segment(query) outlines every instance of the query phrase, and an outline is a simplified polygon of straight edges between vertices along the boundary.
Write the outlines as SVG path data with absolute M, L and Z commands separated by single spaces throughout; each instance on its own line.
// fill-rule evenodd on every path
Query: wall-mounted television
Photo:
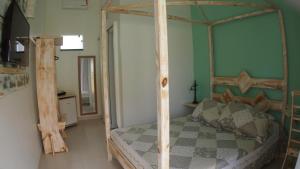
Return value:
M 29 48 L 30 26 L 26 18 L 20 8 L 18 4 L 15 0 L 12 0 L 12 1 L 7 10 L 4 17 L 3 22 L 2 28 L 1 53 L 1 63 L 4 64 L 10 64 L 18 66 L 28 66 L 29 62 Z

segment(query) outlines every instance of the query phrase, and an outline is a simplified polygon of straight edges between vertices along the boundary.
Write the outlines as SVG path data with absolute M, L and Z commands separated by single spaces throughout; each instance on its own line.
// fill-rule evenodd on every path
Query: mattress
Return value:
M 218 130 L 209 126 L 202 122 L 194 122 L 189 114 L 187 116 L 176 118 L 170 121 L 170 168 L 175 169 L 258 169 L 268 162 L 273 159 L 275 153 L 279 135 L 279 128 L 277 124 L 273 122 L 268 139 L 262 144 L 257 143 L 255 139 L 237 135 L 222 130 Z M 151 124 L 137 125 L 126 128 L 114 129 L 111 134 L 112 139 L 117 146 L 136 167 L 136 168 L 153 169 L 158 168 L 157 161 L 157 124 Z

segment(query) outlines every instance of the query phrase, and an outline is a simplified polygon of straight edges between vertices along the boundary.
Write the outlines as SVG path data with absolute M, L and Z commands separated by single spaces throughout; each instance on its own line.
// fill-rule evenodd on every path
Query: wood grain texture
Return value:
M 165 4 L 168 6 L 188 6 L 192 5 L 215 6 L 232 6 L 249 8 L 260 9 L 265 9 L 274 8 L 271 5 L 263 3 L 241 2 L 231 1 L 233 2 L 227 1 L 222 1 L 194 0 L 170 0 Z M 109 9 L 107 10 L 118 9 L 126 9 L 124 10 L 143 8 L 151 8 L 153 7 L 153 3 L 151 2 L 138 2 L 140 3 L 125 4 L 127 5 L 112 6 L 106 9 Z
M 170 140 L 169 133 L 169 75 L 168 71 L 169 67 L 168 56 L 168 40 L 167 21 L 166 0 L 154 0 L 154 8 L 155 18 L 154 16 L 155 24 L 155 30 L 156 54 L 157 78 L 157 118 L 158 140 L 158 169 L 169 169 L 169 150 L 170 146 L 169 141 Z
M 253 98 L 245 96 L 232 96 L 231 100 L 239 101 L 246 104 L 253 105 L 253 103 L 255 100 L 255 98 Z M 270 100 L 270 109 L 272 110 L 281 112 L 284 105 L 282 102 L 283 101 L 278 101 Z M 223 94 L 215 93 L 213 95 L 213 99 L 218 101 L 223 102 L 224 99 L 222 98 L 224 97 Z
M 242 71 L 244 72 L 241 72 L 240 76 L 236 77 L 214 77 L 213 81 L 213 85 L 221 85 L 238 86 L 240 89 L 242 93 L 246 93 L 249 89 L 253 87 L 267 89 L 282 90 L 284 87 L 284 80 L 270 79 L 262 79 L 252 78 L 247 74 L 249 73 Z
M 41 35 L 39 36 L 31 38 L 35 41 L 38 39 L 52 39 L 54 40 L 54 44 L 55 46 L 59 46 L 63 45 L 63 38 L 61 36 L 51 35 Z
M 20 68 L 16 68 L 4 67 L 0 67 L 0 74 L 23 74 L 25 71 L 25 69 Z
M 101 49 L 102 53 L 101 58 L 101 65 L 102 71 L 101 69 L 102 74 L 102 78 L 103 100 L 104 112 L 104 116 L 106 135 L 106 139 L 107 143 L 111 136 L 110 135 L 111 122 L 110 115 L 109 86 L 109 82 L 108 63 L 108 45 L 107 28 L 106 30 L 107 24 L 107 12 L 104 10 L 102 10 L 101 13 L 101 23 L 102 21 L 101 28 Z M 112 159 L 112 155 L 109 148 L 109 147 L 108 143 L 107 146 L 108 160 L 111 161 Z
M 214 87 L 213 82 L 214 84 L 214 79 L 213 77 L 215 76 L 214 59 L 214 53 L 213 36 L 213 28 L 212 26 L 208 26 L 208 41 L 209 53 L 210 69 L 210 90 L 211 98 L 214 90 Z
M 108 143 L 110 150 L 115 158 L 116 158 L 124 169 L 136 169 L 136 168 L 130 161 L 126 156 L 127 155 L 123 153 L 121 149 L 119 149 L 117 145 L 116 145 L 111 138 L 110 140 L 109 138 Z
M 211 25 L 213 25 L 213 26 L 227 23 L 239 20 L 245 19 L 247 18 L 259 16 L 274 12 L 276 12 L 276 10 L 274 9 L 266 9 L 262 10 L 253 12 L 240 15 L 236 16 L 223 19 L 215 21 L 212 21 Z
M 155 14 L 151 12 L 147 12 L 138 10 L 134 10 L 118 9 L 112 9 L 108 12 L 115 13 L 124 14 L 140 16 L 153 17 L 154 15 Z M 199 24 L 208 25 L 209 23 L 210 22 L 198 20 L 193 20 L 188 18 L 177 16 L 171 15 L 167 15 L 167 18 L 170 20 L 179 21 L 189 23 Z
M 55 39 L 36 39 L 36 72 L 37 90 L 37 94 L 39 113 L 39 128 L 42 134 L 44 149 L 45 153 L 53 153 L 69 151 L 59 131 L 65 126 L 62 127 L 58 120 L 58 101 L 57 97 L 56 76 L 56 69 L 54 57 L 55 55 Z
M 285 106 L 284 106 L 282 110 L 284 113 L 287 109 L 288 99 L 288 56 L 287 47 L 286 32 L 284 20 L 284 18 L 281 10 L 278 10 L 279 23 L 281 35 L 281 39 L 282 49 L 283 55 L 282 53 L 283 59 L 283 68 L 284 76 L 283 93 L 283 101 Z M 285 116 L 286 115 L 282 114 L 282 124 L 284 124 L 285 120 Z

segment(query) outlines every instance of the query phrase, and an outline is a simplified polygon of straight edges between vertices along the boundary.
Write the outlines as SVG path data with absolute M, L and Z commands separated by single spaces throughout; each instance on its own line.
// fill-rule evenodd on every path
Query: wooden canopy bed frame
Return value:
M 281 10 L 272 3 L 268 1 L 265 3 L 239 2 L 194 0 L 155 0 L 152 2 L 143 2 L 125 5 L 112 6 L 112 0 L 107 0 L 101 11 L 102 20 L 101 31 L 102 36 L 101 43 L 101 49 L 102 53 L 101 58 L 103 86 L 103 99 L 107 147 L 108 161 L 112 160 L 112 155 L 119 161 L 123 168 L 137 168 L 128 159 L 121 149 L 119 149 L 111 138 L 109 99 L 108 49 L 107 38 L 107 13 L 113 13 L 126 14 L 150 17 L 154 17 L 155 23 L 156 42 L 157 78 L 157 107 L 158 153 L 158 168 L 163 169 L 169 169 L 169 161 L 170 138 L 169 133 L 169 97 L 168 52 L 167 21 L 168 19 L 196 24 L 200 24 L 208 27 L 208 37 L 210 64 L 210 75 L 211 97 L 219 101 L 224 94 L 219 94 L 214 91 L 215 85 L 238 86 L 243 94 L 251 88 L 272 89 L 277 90 L 282 92 L 282 100 L 270 100 L 271 105 L 271 109 L 281 112 L 281 125 L 284 125 L 286 111 L 287 107 L 288 89 L 288 62 L 285 27 L 283 15 Z M 280 25 L 283 62 L 283 79 L 267 79 L 251 78 L 247 72 L 242 72 L 239 77 L 215 77 L 214 61 L 213 30 L 215 26 L 247 18 L 264 15 L 270 13 L 277 13 Z M 214 21 L 204 20 L 195 20 L 178 16 L 167 15 L 167 6 L 232 6 L 255 9 L 256 11 L 236 16 Z M 234 98 L 246 103 L 251 103 L 253 98 L 242 96 L 234 96 L 229 93 L 230 97 Z M 154 8 L 154 12 L 147 12 L 139 10 L 141 8 Z

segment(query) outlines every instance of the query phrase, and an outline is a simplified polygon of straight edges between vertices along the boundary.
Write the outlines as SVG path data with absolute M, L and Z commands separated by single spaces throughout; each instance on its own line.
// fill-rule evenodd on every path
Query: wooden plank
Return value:
M 168 40 L 167 21 L 166 0 L 154 0 L 154 10 L 155 15 L 154 20 L 155 18 L 156 47 L 157 81 L 157 112 L 158 146 L 158 169 L 169 169 L 169 150 L 170 146 L 169 141 L 170 137 L 169 136 L 169 92 L 168 55 Z
M 242 83 L 248 83 L 248 88 L 251 87 L 262 88 L 267 89 L 282 90 L 284 87 L 284 80 L 268 79 L 259 79 L 253 78 L 249 79 L 246 81 L 241 81 L 241 77 L 215 77 L 213 81 L 214 83 L 214 85 L 225 85 L 234 86 L 247 85 Z
M 23 74 L 25 71 L 25 69 L 21 68 L 16 68 L 4 67 L 0 67 L 0 74 Z
M 287 111 L 288 97 L 288 57 L 287 46 L 286 33 L 284 19 L 283 15 L 281 10 L 278 10 L 279 23 L 281 35 L 281 39 L 282 49 L 283 55 L 282 53 L 283 59 L 283 65 L 284 77 L 283 94 L 283 101 L 285 106 L 284 106 L 282 111 Z M 281 124 L 283 125 L 285 121 L 285 117 L 283 114 L 281 120 L 282 118 Z
M 60 133 L 60 129 L 62 129 L 64 123 L 59 123 L 58 118 L 58 101 L 57 97 L 56 76 L 56 70 L 54 57 L 55 53 L 55 39 L 37 39 L 36 44 L 36 68 L 37 96 L 39 112 L 39 122 L 40 120 L 39 128 L 42 134 L 44 149 L 45 153 L 51 153 L 62 152 L 69 151 Z
M 54 39 L 54 44 L 55 46 L 59 46 L 63 45 L 63 38 L 61 36 L 51 35 L 40 35 L 42 36 L 34 37 L 32 38 L 36 41 L 38 39 Z
M 235 21 L 245 19 L 247 18 L 259 16 L 274 12 L 277 10 L 274 9 L 264 9 L 266 10 L 257 11 L 253 12 L 240 15 L 236 16 L 223 19 L 215 21 L 213 21 L 211 25 L 215 26 L 216 25 L 224 24 L 226 23 Z
M 214 62 L 214 52 L 213 37 L 212 26 L 208 26 L 208 41 L 209 53 L 210 69 L 210 96 L 212 99 L 214 88 L 214 79 L 215 75 L 214 71 L 215 73 Z
M 153 17 L 154 15 L 154 13 L 150 12 L 141 11 L 137 10 L 133 10 L 117 9 L 112 9 L 109 11 L 113 13 L 126 14 L 140 16 Z M 180 21 L 188 23 L 201 24 L 206 25 L 210 23 L 206 21 L 197 20 L 194 20 L 183 17 L 171 15 L 167 15 L 167 18 L 170 20 Z
M 300 133 L 300 130 L 298 129 L 293 128 L 292 131 L 295 132 Z
M 119 162 L 124 169 L 134 169 L 136 168 L 130 161 L 122 151 L 122 150 L 118 148 L 118 146 L 114 143 L 112 139 L 109 139 L 108 143 L 109 145 L 109 147 L 111 151 L 114 156 Z
M 234 100 L 238 100 L 242 102 L 250 105 L 254 103 L 255 98 L 246 97 L 242 96 L 232 96 Z M 279 101 L 276 101 L 270 100 L 270 105 L 271 105 L 270 109 L 276 111 L 280 111 L 282 110 L 283 102 Z M 213 99 L 217 100 L 218 101 L 222 101 L 222 99 L 223 95 L 218 93 L 214 93 L 213 95 Z
M 293 91 L 294 95 L 296 96 L 300 96 L 300 91 Z
M 227 1 L 222 1 L 196 0 L 169 0 L 166 5 L 169 6 L 188 6 L 193 5 L 200 6 L 198 5 L 209 6 L 230 6 L 241 7 L 259 9 L 266 9 L 273 8 L 273 6 L 267 4 L 267 5 L 263 3 L 242 2 L 238 2 L 234 1 L 231 2 Z M 150 8 L 154 5 L 153 4 L 152 2 L 141 2 L 137 3 L 128 4 L 124 5 L 112 6 L 106 9 L 109 9 L 107 10 L 118 9 L 123 9 L 128 10 L 132 9 L 145 8 Z
M 101 37 L 102 35 L 101 42 L 101 49 L 102 53 L 101 58 L 102 77 L 103 83 L 102 87 L 103 91 L 103 96 L 104 116 L 105 126 L 106 136 L 107 148 L 108 160 L 111 161 L 112 159 L 112 155 L 110 151 L 108 141 L 110 138 L 110 128 L 111 128 L 110 124 L 111 120 L 110 119 L 110 115 L 109 86 L 109 82 L 108 63 L 108 49 L 107 28 L 106 30 L 107 24 L 107 12 L 104 10 L 102 10 L 101 13 L 101 23 L 102 21 L 101 28 Z

